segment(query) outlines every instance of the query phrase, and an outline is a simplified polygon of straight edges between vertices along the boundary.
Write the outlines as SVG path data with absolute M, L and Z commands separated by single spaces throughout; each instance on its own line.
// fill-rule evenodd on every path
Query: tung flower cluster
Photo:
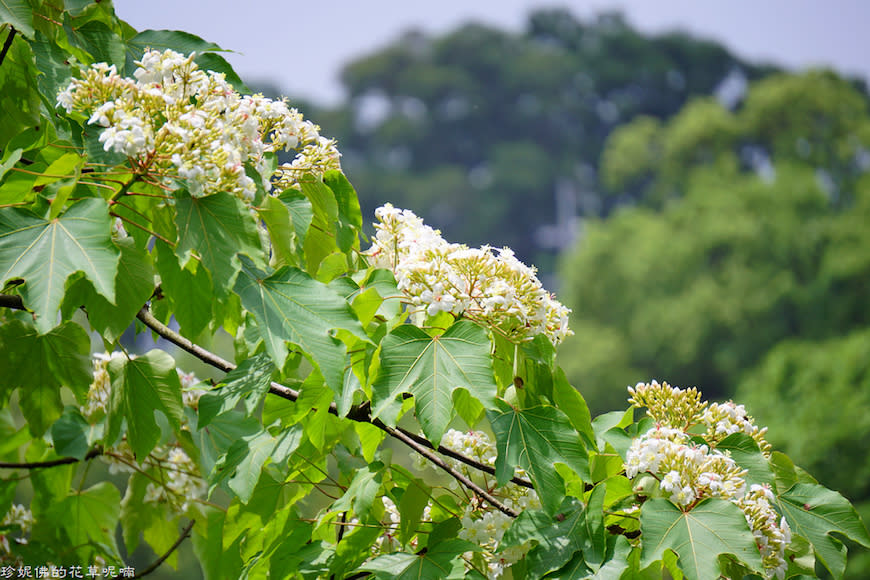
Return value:
M 372 265 L 392 270 L 401 290 L 413 305 L 421 307 L 431 316 L 443 311 L 468 317 L 498 329 L 513 340 L 526 340 L 543 333 L 556 345 L 569 334 L 568 315 L 570 311 L 545 290 L 536 275 L 536 270 L 520 262 L 510 249 L 475 248 L 449 243 L 410 210 L 400 210 L 387 203 L 376 210 L 376 236 L 368 253 Z
M 661 493 L 686 511 L 705 498 L 718 498 L 731 501 L 741 509 L 756 539 L 767 577 L 783 578 L 786 568 L 785 551 L 791 540 L 789 525 L 772 507 L 773 495 L 767 487 L 754 484 L 747 489 L 745 478 L 747 472 L 739 467 L 728 454 L 714 447 L 728 435 L 740 432 L 754 438 L 763 452 L 767 453 L 769 446 L 763 437 L 766 429 L 757 427 L 742 406 L 732 402 L 708 405 L 702 401 L 696 389 L 681 389 L 654 381 L 646 384 L 640 383 L 630 390 L 632 405 L 647 407 L 647 414 L 656 421 L 656 426 L 634 440 L 626 456 L 624 468 L 627 477 L 632 480 L 642 475 L 652 477 Z M 708 444 L 694 444 L 687 430 L 697 425 L 707 428 L 703 438 Z
M 246 171 L 248 165 L 257 173 L 267 191 L 274 185 L 282 189 L 295 186 L 305 174 L 321 175 L 331 169 L 339 169 L 339 154 L 333 141 L 320 136 L 319 129 L 284 101 L 275 101 L 259 95 L 243 96 L 236 92 L 223 74 L 200 70 L 194 60 L 194 54 L 186 56 L 170 50 L 160 51 L 145 51 L 132 80 L 119 75 L 114 65 L 94 64 L 57 96 L 58 104 L 69 112 L 76 111 L 89 116 L 88 123 L 103 128 L 99 138 L 105 149 L 128 156 L 135 170 L 168 179 L 183 178 L 194 197 L 225 191 L 251 201 L 256 191 L 256 184 Z M 297 157 L 273 171 L 268 153 L 293 149 Z

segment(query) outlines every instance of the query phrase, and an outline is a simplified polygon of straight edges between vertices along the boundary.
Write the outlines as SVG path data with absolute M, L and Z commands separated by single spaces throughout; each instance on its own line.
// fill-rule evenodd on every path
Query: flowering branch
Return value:
M 511 517 L 517 517 L 517 513 L 507 507 L 485 490 L 446 463 L 431 451 L 435 448 L 428 441 L 406 431 L 390 427 L 378 419 L 369 417 L 361 408 L 348 414 L 347 418 L 359 422 L 366 422 L 372 424 L 425 457 L 500 511 Z M 236 369 L 234 364 L 203 348 L 169 328 L 154 317 L 146 305 L 137 314 L 138 319 L 158 334 L 208 364 L 226 372 Z M 438 451 L 479 470 L 494 474 L 494 469 L 439 445 Z M 272 381 L 269 392 L 291 401 L 296 401 L 299 396 L 299 391 Z M 336 404 L 330 403 L 329 412 L 340 417 Z M 527 487 L 533 487 L 529 482 L 519 479 L 518 484 Z

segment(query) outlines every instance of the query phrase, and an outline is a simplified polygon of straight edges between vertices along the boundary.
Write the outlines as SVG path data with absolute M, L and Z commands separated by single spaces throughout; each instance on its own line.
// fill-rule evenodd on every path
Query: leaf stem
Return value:
M 138 181 L 142 176 L 138 173 L 134 173 L 132 177 L 129 181 L 122 185 L 118 192 L 114 194 L 110 200 L 110 205 L 116 202 L 120 199 L 127 194 L 131 186 Z

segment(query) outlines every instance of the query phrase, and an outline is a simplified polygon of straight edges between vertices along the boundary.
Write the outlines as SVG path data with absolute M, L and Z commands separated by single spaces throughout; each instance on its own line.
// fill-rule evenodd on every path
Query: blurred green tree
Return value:
M 511 245 L 522 258 L 535 261 L 543 270 L 552 269 L 552 256 L 574 238 L 574 215 L 607 211 L 615 200 L 601 197 L 596 168 L 605 139 L 616 126 L 640 115 L 663 119 L 677 112 L 691 97 L 711 94 L 730 74 L 755 80 L 773 69 L 749 64 L 718 44 L 679 33 L 649 36 L 638 33 L 617 13 L 602 14 L 590 21 L 581 21 L 566 10 L 553 9 L 531 12 L 524 32 L 514 33 L 472 23 L 436 38 L 412 31 L 383 49 L 346 66 L 341 77 L 350 99 L 341 109 L 316 113 L 322 125 L 339 138 L 344 156 L 342 164 L 358 185 L 364 214 L 385 198 L 427 216 L 451 238 L 473 244 Z
M 870 319 L 867 302 L 870 267 L 870 184 L 867 158 L 870 147 L 866 96 L 859 88 L 829 72 L 810 72 L 799 76 L 779 75 L 752 85 L 742 106 L 733 112 L 706 98 L 692 102 L 665 124 L 645 116 L 613 132 L 602 155 L 602 180 L 616 197 L 631 196 L 640 203 L 617 211 L 608 219 L 587 222 L 582 240 L 562 260 L 560 272 L 565 303 L 574 309 L 576 334 L 561 350 L 566 370 L 596 410 L 617 404 L 624 383 L 658 377 L 686 386 L 704 384 L 705 392 L 724 398 L 738 394 L 763 423 L 776 426 L 790 455 L 817 473 L 832 473 L 826 462 L 867 453 L 865 421 L 842 420 L 857 434 L 854 442 L 835 430 L 825 440 L 816 437 L 815 421 L 829 425 L 831 416 L 844 417 L 844 403 L 860 409 L 868 394 L 866 345 Z M 840 471 L 843 481 L 827 481 L 861 498 L 870 494 L 859 460 L 854 471 Z M 640 373 L 627 379 L 629 370 Z

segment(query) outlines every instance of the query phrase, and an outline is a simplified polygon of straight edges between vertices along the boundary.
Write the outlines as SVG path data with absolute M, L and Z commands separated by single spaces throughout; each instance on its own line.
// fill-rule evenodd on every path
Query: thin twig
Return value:
M 462 484 L 473 491 L 488 503 L 509 517 L 517 518 L 518 513 L 503 504 L 489 493 L 461 473 L 456 470 L 448 464 L 430 449 L 421 445 L 401 431 L 388 426 L 376 418 L 370 421 L 374 425 L 411 448 L 445 471 Z
M 145 569 L 141 572 L 134 575 L 133 578 L 141 578 L 154 571 L 171 555 L 190 534 L 196 520 L 191 520 L 183 530 L 179 537 L 166 553 L 165 553 Z

